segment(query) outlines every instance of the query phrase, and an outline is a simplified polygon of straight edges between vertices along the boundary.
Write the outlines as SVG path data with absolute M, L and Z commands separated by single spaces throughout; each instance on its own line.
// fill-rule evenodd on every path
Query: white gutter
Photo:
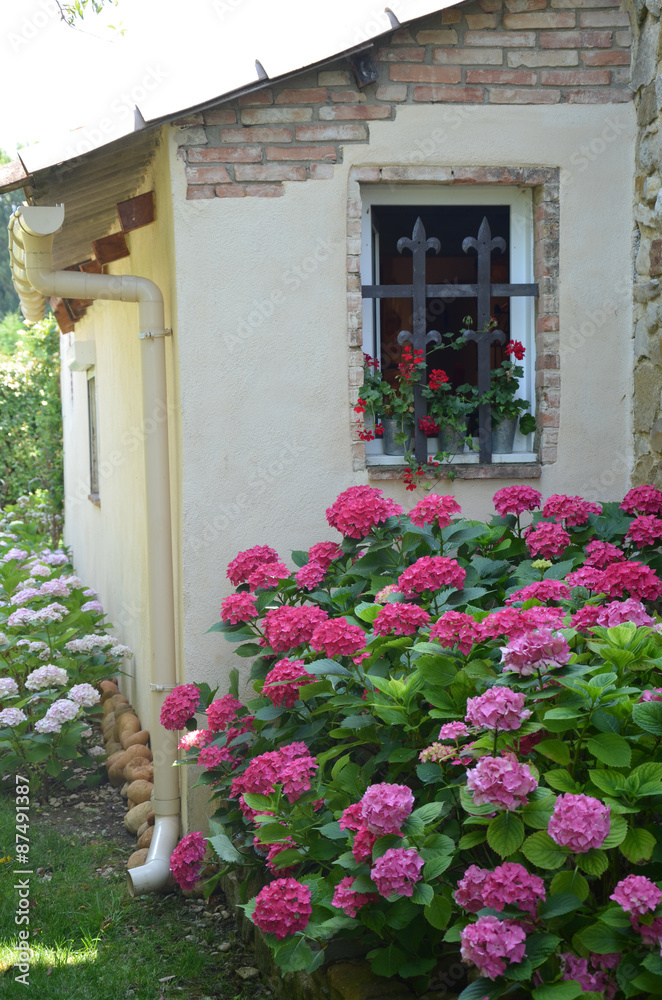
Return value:
M 13 277 L 26 321 L 32 323 L 43 317 L 47 296 L 88 300 L 107 299 L 138 303 L 141 352 L 144 426 L 155 428 L 144 435 L 144 454 L 147 504 L 148 584 L 151 657 L 152 724 L 150 730 L 154 767 L 154 796 L 155 830 L 145 865 L 127 871 L 127 884 L 131 895 L 161 889 L 168 880 L 171 854 L 179 839 L 180 808 L 178 770 L 173 766 L 177 758 L 177 735 L 161 726 L 159 720 L 161 706 L 166 695 L 176 684 L 174 616 L 175 612 L 172 547 L 168 441 L 168 420 L 154 421 L 154 415 L 166 399 L 165 335 L 163 295 L 157 285 L 142 276 L 118 276 L 52 269 L 52 248 L 54 235 L 62 227 L 65 207 L 22 206 L 13 213 L 9 223 L 9 245 Z

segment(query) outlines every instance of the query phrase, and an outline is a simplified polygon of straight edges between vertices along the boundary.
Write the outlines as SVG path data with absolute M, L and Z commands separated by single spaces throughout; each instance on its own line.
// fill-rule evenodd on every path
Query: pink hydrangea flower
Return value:
M 364 906 L 379 899 L 378 894 L 358 892 L 352 889 L 355 880 L 350 876 L 342 879 L 335 888 L 334 894 L 332 900 L 332 905 L 343 910 L 347 916 L 354 918 L 359 910 Z
M 412 635 L 429 623 L 431 619 L 428 612 L 416 605 L 409 603 L 388 603 L 380 611 L 373 623 L 375 634 L 380 635 Z
M 253 593 L 240 592 L 235 594 L 230 595 L 223 600 L 221 606 L 221 619 L 231 624 L 237 624 L 243 622 L 248 622 L 257 617 L 256 597 Z
M 570 588 L 583 587 L 596 593 L 601 592 L 604 588 L 604 571 L 587 564 L 571 572 L 566 575 L 566 583 Z
M 195 684 L 186 684 L 175 687 L 165 698 L 160 715 L 160 723 L 168 730 L 176 731 L 184 728 L 187 721 L 194 715 L 200 700 L 200 692 Z
M 564 521 L 566 527 L 579 526 L 587 523 L 590 513 L 601 514 L 603 508 L 598 504 L 589 502 L 578 496 L 553 495 L 546 500 L 542 512 L 544 517 L 548 517 Z
M 533 599 L 546 603 L 551 601 L 556 602 L 570 598 L 570 590 L 565 582 L 557 580 L 541 580 L 528 585 L 510 594 L 505 601 L 505 606 L 510 606 L 518 602 L 524 602 Z
M 537 606 L 526 610 L 519 608 L 505 608 L 492 612 L 477 626 L 482 640 L 488 640 L 501 636 L 505 636 L 509 639 L 518 637 L 538 628 L 549 626 L 559 628 L 563 625 L 564 612 L 562 608 Z
M 371 859 L 373 846 L 378 838 L 376 834 L 371 833 L 366 827 L 360 826 L 355 835 L 352 847 L 352 853 L 355 860 L 358 863 Z
M 293 802 L 302 794 L 311 788 L 311 775 L 319 766 L 314 757 L 309 756 L 306 744 L 300 741 L 281 747 L 277 750 L 264 753 L 253 758 L 244 772 L 232 781 L 230 795 L 234 798 L 240 797 L 240 805 L 245 815 L 252 819 L 256 813 L 243 802 L 243 793 L 254 793 L 268 795 L 274 792 L 276 783 L 281 783 L 289 802 Z
M 319 766 L 315 757 L 305 755 L 288 761 L 280 767 L 278 778 L 283 788 L 284 793 L 291 804 L 311 789 L 311 780 L 312 776 Z
M 29 602 L 34 598 L 40 596 L 40 592 L 38 588 L 28 587 L 15 592 L 11 600 L 12 605 L 18 607 Z
M 243 707 L 241 702 L 233 696 L 228 694 L 211 702 L 206 711 L 208 725 L 210 730 L 215 733 L 225 729 L 236 717 L 237 711 Z
M 276 706 L 284 705 L 287 709 L 293 707 L 299 697 L 299 689 L 310 681 L 316 680 L 315 676 L 306 672 L 303 660 L 293 660 L 283 659 L 278 661 L 266 676 L 262 691 Z
M 471 698 L 467 702 L 466 721 L 477 728 L 502 731 L 512 731 L 521 728 L 523 722 L 531 716 L 531 711 L 524 708 L 526 697 L 523 692 L 516 692 L 507 687 L 495 687 L 489 689 L 481 695 Z
M 97 600 L 92 600 L 87 602 L 81 606 L 81 612 L 88 613 L 103 614 L 103 608 L 101 603 Z
M 528 529 L 525 534 L 525 539 L 528 550 L 533 557 L 539 556 L 548 559 L 561 556 L 570 541 L 570 535 L 558 523 L 540 523 L 534 528 Z
M 585 565 L 601 569 L 614 562 L 624 561 L 626 557 L 622 550 L 612 543 L 605 542 L 595 539 L 585 545 Z
M 377 887 L 379 894 L 386 898 L 395 895 L 411 897 L 413 893 L 413 887 L 422 877 L 421 872 L 424 866 L 424 860 L 414 848 L 390 848 L 375 863 L 371 872 L 371 879 Z
M 476 913 L 486 905 L 484 901 L 484 889 L 486 880 L 489 874 L 488 869 L 482 869 L 475 865 L 470 865 L 466 870 L 462 878 L 457 884 L 457 888 L 454 894 L 455 900 L 459 906 L 471 913 Z
M 213 740 L 215 734 L 210 730 L 197 729 L 186 732 L 180 739 L 178 743 L 178 749 L 182 749 L 186 751 L 196 748 L 202 748 Z
M 311 648 L 317 651 L 324 651 L 328 657 L 344 655 L 353 655 L 366 646 L 366 633 L 358 626 L 349 623 L 346 618 L 340 617 L 326 620 L 317 625 L 310 639 Z
M 440 730 L 438 739 L 443 741 L 446 740 L 457 740 L 468 735 L 469 731 L 464 722 L 458 721 L 445 723 Z
M 655 620 L 649 615 L 642 603 L 632 598 L 621 601 L 613 601 L 602 607 L 598 608 L 596 618 L 596 624 L 607 627 L 612 627 L 627 622 L 631 622 L 638 626 L 650 626 L 655 624 Z
M 233 759 L 232 755 L 226 746 L 220 746 L 216 744 L 200 748 L 197 761 L 198 766 L 202 767 L 209 770 L 213 769 L 224 763 L 231 763 Z
M 453 558 L 438 556 L 423 556 L 405 570 L 398 579 L 398 586 L 401 592 L 407 596 L 414 596 L 427 590 L 435 591 L 443 587 L 450 587 L 461 590 L 464 584 L 466 572 Z
M 500 489 L 493 495 L 493 502 L 496 510 L 501 517 L 511 514 L 517 516 L 523 512 L 538 509 L 542 500 L 542 493 L 528 486 L 512 486 Z
M 248 576 L 247 582 L 251 590 L 259 588 L 267 589 L 276 587 L 280 580 L 289 578 L 290 572 L 283 562 L 279 560 L 258 565 Z
M 597 799 L 587 795 L 567 793 L 558 797 L 548 825 L 548 834 L 558 845 L 567 847 L 575 853 L 584 853 L 594 848 L 600 848 L 609 834 L 610 824 L 610 808 Z
M 463 612 L 449 611 L 441 615 L 431 628 L 429 638 L 435 640 L 445 648 L 451 648 L 457 645 L 461 653 L 465 655 L 469 653 L 476 642 L 480 641 L 481 633 L 480 627 L 472 616 Z
M 571 618 L 571 626 L 578 631 L 585 632 L 596 625 L 600 607 L 595 605 L 588 605 L 575 613 Z
M 284 605 L 269 610 L 264 617 L 263 622 L 264 635 L 269 646 L 276 652 L 286 652 L 298 646 L 309 643 L 316 627 L 328 619 L 328 615 L 323 609 L 313 606 L 292 607 Z
M 314 589 L 324 580 L 325 570 L 321 564 L 315 560 L 311 560 L 297 571 L 295 576 L 295 580 L 299 588 L 310 590 Z
M 635 561 L 628 561 L 621 563 L 611 563 L 603 572 L 604 591 L 611 597 L 621 598 L 627 590 L 630 597 L 639 600 L 656 600 L 662 593 L 662 581 L 650 567 Z
M 257 895 L 255 908 L 252 920 L 264 933 L 271 933 L 280 940 L 306 928 L 312 914 L 311 891 L 309 887 L 292 878 L 280 878 L 265 886 Z
M 650 690 L 644 690 L 639 698 L 639 702 L 662 701 L 662 688 L 657 688 Z
M 618 989 L 617 985 L 605 971 L 589 971 L 589 961 L 585 958 L 580 958 L 570 953 L 560 953 L 559 957 L 563 960 L 563 980 L 576 980 L 580 985 L 583 992 L 595 992 L 602 993 L 606 1000 L 612 1000 Z M 619 963 L 622 956 L 619 953 Z M 591 959 L 598 956 L 591 955 Z M 601 960 L 606 956 L 600 956 Z
M 339 820 L 339 825 L 341 829 L 346 829 L 354 831 L 358 831 L 362 826 L 362 806 L 360 802 L 349 805 L 343 812 Z
M 568 662 L 571 656 L 571 651 L 563 635 L 548 628 L 544 628 L 528 632 L 523 636 L 514 639 L 505 647 L 501 648 L 503 668 L 503 672 L 514 671 L 521 677 L 531 676 L 540 670 L 546 670 L 562 666 Z
M 314 561 L 321 565 L 326 572 L 334 561 L 341 558 L 344 554 L 342 548 L 338 543 L 331 541 L 326 541 L 314 544 L 308 551 L 309 561 Z
M 278 874 L 281 876 L 286 876 L 295 871 L 297 866 L 278 865 L 274 863 L 276 858 L 286 850 L 297 847 L 296 843 L 291 836 L 286 836 L 285 840 L 267 845 L 266 862 L 266 868 L 273 874 Z M 257 835 L 253 840 L 259 843 Z
M 662 892 L 656 884 L 646 877 L 641 875 L 631 874 L 617 884 L 613 893 L 609 898 L 618 903 L 625 911 L 638 915 L 642 915 L 655 910 L 662 900 Z
M 656 545 L 662 536 L 662 519 L 653 515 L 642 515 L 635 518 L 629 526 L 626 535 L 640 548 L 646 545 Z
M 42 584 L 39 591 L 41 595 L 66 598 L 70 596 L 70 588 L 62 578 L 57 578 L 52 580 L 47 581 Z
M 170 869 L 174 878 L 182 890 L 192 890 L 199 879 L 207 846 L 207 841 L 200 832 L 192 832 L 184 837 L 175 848 L 170 857 Z
M 440 529 L 452 524 L 452 516 L 461 514 L 461 508 L 454 496 L 429 493 L 417 503 L 410 512 L 409 517 L 413 524 L 422 527 L 428 524 L 436 524 Z
M 487 875 L 483 895 L 485 906 L 501 911 L 506 906 L 515 906 L 532 914 L 536 913 L 539 903 L 545 900 L 546 894 L 543 878 L 530 874 L 523 865 L 512 862 L 504 862 Z
M 402 508 L 391 499 L 384 497 L 383 491 L 369 486 L 353 486 L 344 491 L 326 511 L 328 524 L 346 536 L 359 539 L 369 534 L 372 529 L 392 516 L 396 516 L 402 513 Z
M 644 945 L 662 948 L 662 918 L 655 918 L 650 925 L 641 922 L 637 915 L 631 914 L 630 919 L 631 925 L 633 930 L 641 935 L 641 940 Z
M 505 973 L 508 964 L 518 964 L 525 958 L 525 949 L 526 933 L 517 922 L 509 920 L 500 920 L 494 915 L 480 917 L 474 924 L 470 924 L 461 931 L 461 956 L 464 961 L 477 967 L 481 975 L 494 980 Z
M 431 762 L 441 764 L 446 761 L 450 761 L 454 764 L 460 764 L 463 762 L 458 758 L 458 754 L 469 750 L 472 745 L 468 745 L 460 751 L 456 746 L 449 746 L 443 743 L 436 742 L 422 750 L 419 754 L 419 760 L 424 763 Z
M 487 756 L 482 757 L 471 771 L 467 772 L 467 786 L 472 793 L 475 805 L 490 805 L 512 811 L 527 803 L 528 795 L 537 788 L 538 782 L 526 764 L 520 764 L 514 754 L 506 754 L 498 758 Z
M 384 783 L 378 783 L 368 787 L 361 800 L 361 815 L 362 823 L 370 832 L 380 836 L 391 834 L 399 834 L 403 823 L 411 813 L 414 803 L 414 796 L 410 788 L 404 785 Z
M 248 578 L 260 565 L 279 561 L 278 553 L 268 546 L 254 546 L 253 548 L 241 552 L 228 564 L 227 575 L 234 587 L 248 582 Z
M 662 513 L 662 491 L 651 485 L 644 485 L 630 489 L 619 507 L 626 512 L 632 514 L 638 513 L 653 514 L 658 514 Z

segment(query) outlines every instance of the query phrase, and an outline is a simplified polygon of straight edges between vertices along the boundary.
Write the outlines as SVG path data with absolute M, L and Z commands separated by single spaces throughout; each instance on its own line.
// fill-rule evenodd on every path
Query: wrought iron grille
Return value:
M 492 297 L 538 296 L 538 284 L 492 284 L 490 272 L 491 255 L 494 250 L 505 251 L 507 242 L 501 237 L 492 238 L 488 219 L 484 217 L 476 237 L 467 237 L 461 242 L 464 253 L 474 250 L 477 255 L 477 282 L 473 284 L 426 284 L 426 256 L 429 251 L 440 252 L 440 241 L 434 237 L 428 238 L 420 216 L 415 223 L 411 238 L 403 237 L 397 241 L 398 252 L 410 251 L 413 259 L 412 285 L 362 285 L 363 298 L 376 299 L 407 298 L 412 300 L 412 331 L 402 330 L 397 336 L 398 344 L 411 343 L 414 350 L 422 350 L 426 355 L 428 343 L 441 344 L 441 336 L 437 330 L 427 330 L 426 315 L 426 299 L 431 298 L 477 298 L 477 329 L 464 332 L 466 339 L 475 341 L 477 348 L 478 393 L 481 397 L 489 391 L 491 382 L 490 346 L 493 342 L 504 343 L 507 336 L 502 330 L 490 328 L 490 303 Z M 419 381 L 414 387 L 415 457 L 419 465 L 427 462 L 427 440 L 419 422 L 427 414 L 427 405 L 421 389 L 425 382 Z M 491 434 L 491 406 L 486 403 L 479 405 L 479 462 L 490 463 L 492 457 Z

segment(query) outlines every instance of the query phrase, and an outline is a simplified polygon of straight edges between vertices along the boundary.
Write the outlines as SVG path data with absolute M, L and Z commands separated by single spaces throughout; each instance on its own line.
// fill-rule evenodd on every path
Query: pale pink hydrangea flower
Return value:
M 598 504 L 589 502 L 578 496 L 553 495 L 546 500 L 543 509 L 543 516 L 565 521 L 567 527 L 586 524 L 591 513 L 598 515 L 602 513 L 602 507 Z
M 33 691 L 41 690 L 55 685 L 60 686 L 67 684 L 69 681 L 69 675 L 65 669 L 52 665 L 47 665 L 38 668 L 31 672 L 27 677 L 25 681 L 25 686 L 28 690 Z
M 476 806 L 488 805 L 513 811 L 527 803 L 528 797 L 538 786 L 538 782 L 526 764 L 520 764 L 514 754 L 510 753 L 498 758 L 490 756 L 483 756 L 471 771 L 467 772 L 467 787 L 473 794 L 473 800 Z
M 449 746 L 443 743 L 435 742 L 423 750 L 419 754 L 419 760 L 423 763 L 433 762 L 441 764 L 445 761 L 450 760 L 454 763 L 461 763 L 457 759 L 459 749 L 455 746 Z M 464 747 L 465 752 L 470 748 Z
M 416 605 L 409 603 L 387 603 L 380 611 L 373 623 L 375 634 L 380 635 L 412 635 L 429 623 L 431 619 L 428 612 Z
M 342 879 L 335 888 L 334 894 L 332 900 L 332 905 L 343 910 L 346 915 L 353 918 L 356 917 L 357 911 L 367 904 L 379 900 L 379 895 L 372 893 L 364 893 L 358 892 L 352 889 L 355 880 L 350 876 Z
M 481 635 L 480 626 L 472 616 L 463 612 L 449 611 L 441 615 L 431 628 L 429 638 L 435 640 L 446 649 L 457 645 L 462 654 L 467 655 L 471 650 L 474 644 L 480 641 Z
M 483 977 L 495 979 L 504 974 L 508 964 L 519 964 L 525 958 L 525 949 L 526 933 L 517 922 L 510 920 L 499 920 L 496 916 L 488 915 L 479 918 L 474 924 L 470 924 L 462 930 L 460 938 L 461 942 L 461 954 L 463 961 L 476 966 Z
M 262 693 L 270 699 L 275 706 L 283 705 L 287 708 L 292 708 L 299 698 L 299 688 L 318 678 L 305 671 L 304 660 L 295 660 L 281 659 L 274 665 L 265 678 Z
M 657 885 L 645 876 L 631 874 L 617 884 L 613 893 L 609 898 L 620 904 L 625 911 L 639 916 L 655 910 L 662 900 L 662 892 Z
M 358 539 L 365 537 L 372 529 L 392 516 L 400 515 L 402 510 L 401 506 L 383 495 L 383 491 L 369 486 L 353 486 L 344 491 L 326 511 L 328 524 L 347 536 Z
M 388 584 L 375 595 L 375 604 L 384 604 L 388 603 L 388 597 L 393 594 L 399 593 L 397 584 Z
M 595 539 L 585 545 L 585 565 L 588 566 L 603 569 L 613 562 L 624 561 L 626 557 L 622 550 L 612 543 L 605 542 Z
M 532 714 L 530 710 L 524 708 L 526 697 L 523 692 L 516 692 L 507 687 L 495 687 L 489 689 L 481 695 L 471 698 L 467 702 L 466 721 L 477 728 L 485 728 L 490 730 L 509 731 L 519 729 L 522 725 Z
M 9 697 L 13 697 L 19 695 L 19 690 L 16 682 L 13 678 L 7 677 L 2 677 L 0 680 L 0 700 Z
M 87 602 L 81 606 L 81 612 L 90 613 L 103 614 L 103 607 L 101 603 L 97 600 L 93 600 Z
M 575 853 L 584 853 L 594 848 L 600 848 L 609 834 L 610 826 L 610 808 L 597 799 L 588 795 L 567 793 L 558 797 L 548 825 L 548 834 L 557 844 L 568 848 Z
M 493 495 L 493 503 L 499 515 L 503 517 L 509 514 L 518 515 L 526 511 L 530 511 L 538 508 L 542 500 L 542 493 L 532 488 L 524 485 L 501 488 Z
M 210 730 L 215 733 L 225 729 L 236 717 L 238 710 L 243 707 L 241 702 L 233 696 L 228 694 L 211 702 L 206 711 L 208 725 Z
M 276 652 L 286 652 L 300 645 L 309 643 L 311 639 L 316 626 L 328 619 L 328 615 L 323 609 L 313 606 L 292 607 L 285 605 L 268 610 L 262 621 L 266 643 Z
M 408 786 L 398 784 L 378 783 L 368 787 L 360 802 L 362 823 L 369 831 L 379 836 L 384 836 L 390 834 L 399 834 L 403 823 L 411 813 L 414 803 L 414 795 Z
M 551 601 L 556 602 L 570 598 L 570 589 L 564 581 L 550 579 L 538 581 L 519 589 L 508 596 L 505 601 L 505 606 L 510 606 L 518 602 L 524 602 L 533 599 L 546 603 Z
M 21 709 L 10 707 L 0 711 L 0 726 L 13 728 L 26 721 L 27 717 Z
M 176 731 L 184 728 L 188 719 L 194 715 L 200 700 L 200 692 L 196 684 L 186 684 L 175 687 L 165 698 L 160 715 L 160 722 L 167 730 Z
M 33 599 L 41 595 L 39 589 L 31 587 L 27 587 L 18 591 L 12 596 L 11 601 L 12 605 L 19 607 L 30 602 Z
M 407 596 L 414 596 L 425 591 L 436 591 L 443 587 L 451 587 L 459 590 L 463 588 L 466 572 L 455 559 L 442 556 L 423 556 L 417 560 L 402 573 L 398 580 L 398 589 Z
M 254 594 L 247 592 L 241 592 L 230 595 L 223 600 L 221 606 L 221 619 L 226 622 L 233 624 L 248 622 L 257 617 L 256 598 Z
M 264 933 L 272 933 L 279 940 L 305 929 L 312 915 L 311 892 L 309 887 L 291 878 L 280 878 L 264 887 L 258 894 L 252 920 Z
M 468 735 L 469 731 L 465 723 L 460 721 L 453 721 L 442 725 L 439 734 L 438 739 L 443 741 L 446 740 L 457 740 Z
M 4 563 L 14 560 L 17 561 L 22 561 L 28 557 L 28 551 L 17 548 L 10 548 L 5 554 L 0 561 Z
M 565 665 L 571 657 L 571 652 L 564 636 L 547 628 L 531 631 L 522 636 L 514 639 L 505 647 L 501 648 L 503 672 L 516 672 L 521 677 L 532 676 L 538 671 L 551 669 Z
M 23 626 L 31 623 L 35 620 L 36 612 L 28 608 L 21 608 L 9 615 L 6 624 L 9 627 Z
M 636 513 L 657 514 L 662 513 L 662 491 L 651 485 L 644 485 L 630 489 L 619 507 L 626 512 L 632 514 Z
M 51 577 L 51 570 L 48 566 L 38 563 L 30 566 L 30 573 L 32 577 L 43 578 Z M 69 581 L 65 576 L 64 580 L 68 583 Z
M 43 625 L 51 624 L 55 622 L 59 622 L 69 614 L 69 609 L 58 603 L 52 603 L 33 613 L 31 618 L 31 622 Z
M 55 733 L 60 732 L 63 724 L 74 719 L 78 714 L 80 706 L 71 700 L 65 699 L 60 699 L 52 703 L 48 709 L 44 717 L 35 724 L 35 731 L 42 733 Z
M 87 751 L 89 755 L 93 757 L 97 757 L 105 755 L 107 751 L 103 747 L 99 746 L 93 746 Z
M 353 655 L 365 647 L 367 638 L 365 632 L 358 626 L 349 623 L 345 617 L 339 617 L 321 622 L 315 629 L 310 640 L 311 648 L 317 651 L 324 651 L 328 657 L 344 655 Z
M 62 578 L 57 578 L 43 583 L 40 588 L 40 594 L 49 596 L 66 598 L 69 597 L 71 592 L 69 587 Z
M 424 860 L 414 848 L 389 848 L 381 858 L 377 859 L 371 871 L 371 879 L 377 887 L 379 894 L 386 898 L 395 895 L 411 897 L 413 893 L 413 887 L 422 877 L 421 873 L 424 866 Z
M 80 706 L 87 707 L 91 707 L 100 702 L 100 694 L 93 686 L 87 683 L 81 683 L 72 687 L 67 693 L 66 697 Z
M 249 575 L 253 573 L 260 565 L 279 561 L 278 553 L 268 546 L 254 546 L 253 548 L 241 552 L 228 564 L 227 575 L 231 583 L 236 587 L 243 583 L 247 583 Z
M 525 539 L 528 550 L 533 557 L 539 556 L 550 559 L 561 556 L 563 552 L 570 542 L 570 535 L 558 523 L 540 523 L 534 528 L 527 529 L 525 533 Z
M 192 832 L 184 837 L 176 846 L 170 857 L 170 869 L 174 878 L 182 890 L 192 890 L 199 879 L 207 847 L 207 841 L 200 832 Z
M 454 496 L 430 493 L 417 502 L 408 515 L 413 524 L 422 527 L 427 524 L 436 525 L 440 528 L 448 527 L 452 522 L 452 516 L 461 514 L 461 507 Z
M 188 751 L 194 748 L 201 748 L 208 744 L 213 739 L 215 734 L 210 730 L 195 729 L 197 730 L 187 731 L 180 739 L 178 743 L 178 749 L 182 749 Z
M 613 601 L 597 610 L 596 624 L 607 627 L 612 627 L 627 622 L 631 622 L 638 626 L 650 626 L 655 624 L 655 620 L 649 615 L 641 602 L 631 598 L 621 601 Z

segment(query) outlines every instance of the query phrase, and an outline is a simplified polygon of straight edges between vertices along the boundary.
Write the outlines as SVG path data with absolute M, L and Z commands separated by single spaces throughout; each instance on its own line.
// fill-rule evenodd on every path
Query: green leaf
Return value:
M 419 882 L 414 886 L 411 901 L 418 905 L 428 906 L 434 900 L 434 891 L 432 887 L 423 882 Z M 447 861 L 451 859 L 443 859 Z
M 635 864 L 650 860 L 656 843 L 654 836 L 645 829 L 630 828 L 619 847 L 620 852 L 631 862 Z
M 554 934 L 542 933 L 530 935 L 526 940 L 526 955 L 531 964 L 534 969 L 541 965 L 555 950 L 561 939 Z
M 280 823 L 275 823 L 269 822 L 258 827 L 257 833 L 260 843 L 265 844 L 270 844 L 279 843 L 285 840 L 290 831 Z
M 577 786 L 575 782 L 567 771 L 563 769 L 553 769 L 548 771 L 543 774 L 548 785 L 558 791 L 564 792 L 577 793 Z
M 368 953 L 367 957 L 371 960 L 371 970 L 377 975 L 389 978 L 397 974 L 399 970 L 406 962 L 408 957 L 402 950 L 391 944 L 386 948 L 374 950 Z
M 601 762 L 611 767 L 629 767 L 631 759 L 631 749 L 627 741 L 621 736 L 615 733 L 601 733 L 587 740 L 588 751 Z
M 527 805 L 522 808 L 520 815 L 525 824 L 536 829 L 546 830 L 548 826 L 549 820 L 553 811 L 556 797 L 545 789 L 539 787 L 531 797 Z
M 625 787 L 626 783 L 626 779 L 620 772 L 604 769 L 598 769 L 589 771 L 590 778 L 592 782 L 599 790 L 608 795 L 613 796 L 617 796 Z
M 353 610 L 353 614 L 364 622 L 372 623 L 378 615 L 382 609 L 380 605 L 364 602 L 357 605 Z
M 560 848 L 546 832 L 540 831 L 529 836 L 524 842 L 521 849 L 524 854 L 531 863 L 542 869 L 553 869 L 558 868 L 565 862 L 568 852 Z
M 560 740 L 547 739 L 537 743 L 535 750 L 562 766 L 567 766 L 571 760 L 570 750 L 567 744 Z
M 571 871 L 564 871 L 556 874 L 552 880 L 550 890 L 552 894 L 570 894 L 576 897 L 582 902 L 586 900 L 590 892 L 589 885 L 585 878 L 579 872 Z
M 662 702 L 645 702 L 635 704 L 632 709 L 632 719 L 640 728 L 647 732 L 657 736 L 662 735 Z
M 486 838 L 486 833 L 484 829 L 480 830 L 470 831 L 462 836 L 458 844 L 459 849 L 464 850 L 468 850 L 485 842 Z
M 244 801 L 250 808 L 259 812 L 269 811 L 273 811 L 273 804 L 271 798 L 268 796 L 256 793 L 244 793 L 243 797 Z
M 284 972 L 291 972 L 304 971 L 311 973 L 323 963 L 324 957 L 324 950 L 313 951 L 302 936 L 296 936 L 286 942 L 278 945 L 274 950 L 274 959 L 278 967 Z
M 491 1000 L 495 1000 L 502 995 L 504 989 L 503 985 L 488 979 L 480 978 L 473 981 L 470 985 L 465 988 L 459 996 L 458 1000 Z
M 503 858 L 510 856 L 519 849 L 524 838 L 524 826 L 521 820 L 511 812 L 505 811 L 498 814 L 490 823 L 487 829 L 487 839 L 491 848 Z
M 540 915 L 545 919 L 549 919 L 567 913 L 571 912 L 582 905 L 582 901 L 575 895 L 564 893 L 550 895 L 540 908 Z
M 535 1000 L 572 1000 L 581 995 L 583 991 L 581 986 L 576 980 L 567 980 L 545 985 L 534 989 L 532 995 Z
M 451 855 L 443 855 L 434 858 L 426 862 L 423 871 L 424 878 L 429 882 L 448 869 L 452 861 Z
M 219 833 L 207 839 L 213 848 L 220 860 L 232 863 L 237 863 L 244 864 L 246 860 L 235 848 L 228 837 L 223 833 Z M 282 827 L 281 829 L 281 840 L 282 838 Z
M 628 828 L 627 823 L 623 816 L 613 814 L 610 820 L 610 831 L 602 846 L 606 850 L 611 849 L 621 844 L 626 837 Z
M 236 648 L 235 652 L 238 656 L 247 658 L 256 656 L 263 652 L 263 647 L 256 643 L 246 643 Z
M 442 930 L 446 928 L 450 919 L 452 910 L 450 902 L 441 896 L 435 895 L 431 902 L 425 906 L 424 915 L 428 923 L 437 929 Z
M 428 825 L 440 816 L 444 809 L 444 803 L 440 802 L 430 802 L 418 808 L 411 814 L 413 819 L 420 821 L 424 826 Z
M 350 671 L 341 664 L 334 660 L 329 658 L 322 658 L 305 664 L 305 669 L 307 672 L 317 676 L 335 675 L 342 676 L 352 676 Z
M 601 875 L 608 868 L 608 856 L 604 851 L 594 848 L 586 852 L 576 854 L 575 857 L 577 865 L 580 869 L 590 875 L 597 876 Z
M 609 927 L 602 923 L 595 923 L 585 928 L 579 932 L 578 937 L 582 944 L 590 951 L 599 954 L 607 954 L 615 952 L 620 952 L 623 948 L 625 939 L 613 928 Z
M 281 717 L 287 710 L 282 706 L 268 705 L 263 707 L 254 713 L 255 718 L 261 721 L 272 721 Z
M 457 674 L 457 669 L 453 659 L 445 656 L 425 654 L 416 659 L 413 664 L 421 675 L 432 684 L 437 687 L 447 687 L 452 683 Z

